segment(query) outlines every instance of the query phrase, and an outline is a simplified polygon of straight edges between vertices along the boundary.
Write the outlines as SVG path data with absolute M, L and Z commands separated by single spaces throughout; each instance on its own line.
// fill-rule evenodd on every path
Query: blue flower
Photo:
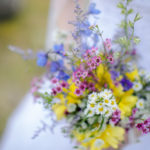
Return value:
M 89 14 L 96 14 L 96 15 L 101 13 L 101 11 L 97 9 L 96 8 L 96 4 L 95 3 L 91 3 L 89 6 L 88 11 Z
M 124 91 L 128 91 L 129 90 L 133 87 L 133 83 L 125 77 L 120 81 L 120 82 L 124 89 Z
M 56 52 L 58 54 L 62 55 L 64 51 L 64 45 L 62 44 L 56 44 L 53 46 L 54 52 Z
M 69 75 L 62 70 L 60 71 L 59 72 L 57 77 L 59 80 L 63 80 L 67 81 L 70 77 Z
M 64 68 L 64 64 L 63 60 L 59 60 L 57 61 L 52 61 L 51 64 L 50 70 L 53 74 L 54 73 L 58 71 L 63 69 Z
M 48 55 L 46 53 L 42 52 L 38 52 L 37 55 L 37 65 L 41 67 L 44 67 L 47 63 L 48 59 Z

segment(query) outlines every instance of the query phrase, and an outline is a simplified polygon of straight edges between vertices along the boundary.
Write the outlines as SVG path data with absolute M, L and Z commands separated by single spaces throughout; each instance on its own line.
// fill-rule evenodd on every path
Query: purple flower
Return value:
M 37 65 L 41 67 L 44 67 L 47 63 L 48 59 L 48 55 L 46 53 L 42 52 L 38 52 L 37 55 Z
M 124 89 L 124 91 L 128 91 L 129 90 L 133 87 L 133 83 L 125 77 L 120 81 L 120 82 Z
M 109 73 L 111 73 L 111 76 L 112 80 L 115 80 L 119 77 L 120 73 L 116 71 L 113 70 Z
M 101 13 L 101 11 L 97 9 L 96 8 L 96 4 L 95 3 L 91 3 L 89 6 L 88 11 L 89 14 L 95 14 L 96 15 Z
M 63 69 L 64 68 L 64 64 L 63 60 L 60 60 L 56 61 L 52 61 L 51 63 L 50 72 L 52 72 L 53 73 Z

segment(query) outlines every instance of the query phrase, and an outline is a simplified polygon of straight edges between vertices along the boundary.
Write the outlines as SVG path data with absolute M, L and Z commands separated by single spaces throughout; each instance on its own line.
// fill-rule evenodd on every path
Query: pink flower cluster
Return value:
M 141 131 L 145 134 L 149 133 L 150 131 L 150 118 L 149 118 L 142 123 L 138 123 L 136 126 L 136 128 L 140 131 Z
M 95 83 L 89 82 L 91 83 L 88 83 L 84 81 L 85 82 L 81 82 L 79 86 L 75 89 L 75 93 L 77 96 L 81 96 L 86 89 L 90 91 L 96 91 L 94 84 Z
M 31 83 L 31 93 L 34 95 L 35 101 L 37 97 L 38 99 L 38 96 L 34 94 L 37 92 L 38 92 L 39 89 L 43 82 L 44 81 L 40 78 L 37 77 L 33 78 L 33 79 Z
M 112 46 L 111 41 L 112 40 L 107 38 L 104 43 L 104 45 L 107 50 L 111 50 Z
M 139 109 L 135 108 L 132 110 L 132 114 L 129 118 L 129 127 L 133 127 L 135 124 L 134 119 L 135 121 L 135 115 L 138 110 Z
M 110 121 L 110 123 L 114 124 L 112 125 L 117 125 L 119 122 L 121 118 L 121 111 L 119 110 L 115 110 L 115 112 L 114 112 Z
M 52 95 L 54 95 L 54 96 L 58 94 L 59 93 L 61 93 L 63 88 L 68 88 L 69 85 L 68 84 L 66 81 L 63 81 L 59 82 L 57 78 L 53 78 L 51 81 L 51 83 L 56 87 L 52 88 Z

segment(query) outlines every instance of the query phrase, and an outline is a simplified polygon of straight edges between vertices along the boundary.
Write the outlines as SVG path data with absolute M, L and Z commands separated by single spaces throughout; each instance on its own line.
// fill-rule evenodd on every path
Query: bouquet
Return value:
M 68 22 L 73 25 L 75 29 L 72 33 L 73 41 L 65 33 L 59 33 L 59 39 L 50 50 L 46 52 L 42 51 L 35 56 L 30 52 L 25 55 L 21 50 L 11 46 L 11 49 L 21 54 L 26 58 L 36 58 L 38 66 L 46 68 L 45 76 L 41 78 L 37 78 L 33 80 L 31 90 L 38 102 L 41 96 L 42 102 L 46 109 L 51 110 L 55 115 L 59 123 L 60 120 L 64 120 L 68 123 L 62 130 L 63 133 L 77 142 L 77 145 L 73 148 L 84 150 L 100 150 L 112 147 L 112 148 L 117 149 L 125 139 L 125 135 L 128 135 L 129 131 L 134 128 L 142 134 L 146 134 L 150 132 L 150 74 L 136 65 L 137 56 L 136 51 L 136 45 L 141 41 L 134 33 L 135 23 L 141 19 L 141 18 L 138 12 L 131 20 L 130 16 L 133 16 L 133 9 L 129 7 L 132 0 L 120 0 L 117 6 L 121 11 L 121 13 L 124 17 L 119 26 L 120 32 L 116 35 L 114 39 L 103 39 L 103 33 L 98 25 L 90 23 L 89 18 L 92 17 L 98 19 L 97 15 L 101 13 L 101 11 L 97 9 L 95 3 L 91 3 L 86 11 L 83 11 L 76 0 L 75 3 L 75 8 L 74 12 L 76 16 L 76 20 Z M 45 87 L 45 82 L 51 82 L 51 87 L 47 87 L 42 92 L 41 88 Z

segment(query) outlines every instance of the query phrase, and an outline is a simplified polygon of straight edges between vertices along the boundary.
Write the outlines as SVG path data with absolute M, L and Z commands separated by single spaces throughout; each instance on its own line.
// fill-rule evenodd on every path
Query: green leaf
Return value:
M 124 36 L 125 37 L 120 37 L 116 42 L 120 44 L 125 46 L 128 45 L 128 41 L 126 37 Z
M 142 18 L 139 13 L 137 13 L 134 19 L 134 23 L 135 22 L 141 19 Z
M 134 37 L 133 40 L 135 44 L 139 44 L 140 43 L 140 39 L 138 37 Z
M 134 26 L 134 23 L 129 20 L 129 25 L 133 30 Z
M 125 5 L 124 7 L 123 2 L 122 4 L 121 2 L 117 4 L 117 7 L 123 9 L 125 9 Z
M 133 13 L 133 9 L 129 9 L 128 11 L 128 15 L 129 14 Z
M 125 27 L 125 21 L 124 20 L 120 22 L 122 23 L 119 25 L 122 29 L 123 28 Z

